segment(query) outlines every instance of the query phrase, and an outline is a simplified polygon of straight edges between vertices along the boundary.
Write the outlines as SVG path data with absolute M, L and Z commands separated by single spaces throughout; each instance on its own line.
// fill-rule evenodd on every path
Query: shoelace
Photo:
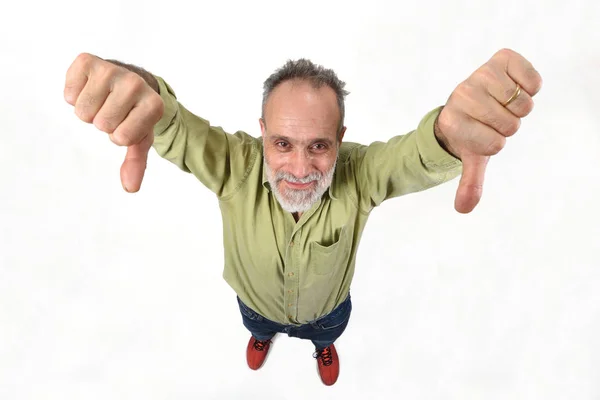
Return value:
M 256 349 L 258 351 L 262 351 L 266 348 L 265 347 L 269 342 L 269 340 L 265 341 L 256 340 L 256 338 L 253 345 L 255 350 Z
M 324 366 L 329 366 L 332 364 L 333 360 L 330 347 L 325 348 L 320 351 L 315 352 L 315 358 L 321 358 L 322 362 Z

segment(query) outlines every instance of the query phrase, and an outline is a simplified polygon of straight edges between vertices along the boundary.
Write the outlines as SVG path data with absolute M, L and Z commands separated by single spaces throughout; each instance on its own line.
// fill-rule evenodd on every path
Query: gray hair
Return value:
M 338 134 L 344 126 L 345 110 L 345 106 L 344 102 L 345 96 L 350 93 L 344 89 L 346 84 L 337 77 L 336 73 L 332 70 L 316 64 L 309 59 L 301 58 L 297 60 L 289 60 L 266 79 L 263 85 L 262 118 L 264 120 L 265 109 L 267 101 L 272 91 L 280 84 L 289 80 L 300 80 L 310 82 L 314 88 L 319 88 L 325 85 L 330 87 L 336 93 L 337 101 L 340 113 L 340 121 L 338 129 Z

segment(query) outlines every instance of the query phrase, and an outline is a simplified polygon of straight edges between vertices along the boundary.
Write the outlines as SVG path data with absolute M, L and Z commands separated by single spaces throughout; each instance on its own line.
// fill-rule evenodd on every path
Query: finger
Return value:
M 455 210 L 461 213 L 468 213 L 472 211 L 479 202 L 482 197 L 485 171 L 489 160 L 489 156 L 479 156 L 470 154 L 463 156 L 463 169 L 455 199 Z
M 490 64 L 486 64 L 480 69 L 479 78 L 486 91 L 496 100 L 497 104 L 509 111 L 517 118 L 523 118 L 530 114 L 534 107 L 534 103 L 532 98 L 525 90 L 521 89 L 518 94 L 509 104 L 505 105 L 506 102 L 512 98 L 517 92 L 517 84 L 503 69 L 497 68 Z
M 497 133 L 501 134 L 502 136 L 507 137 L 514 135 L 520 127 L 520 119 L 500 104 L 489 93 L 485 87 L 486 83 L 481 83 L 483 90 L 475 88 L 471 89 L 469 94 L 465 98 L 463 104 L 465 112 L 472 118 L 486 125 Z M 487 140 L 496 140 L 495 136 L 484 136 L 480 139 Z M 487 132 L 487 129 L 482 132 Z
M 75 59 L 68 69 L 65 77 L 64 96 L 67 103 L 74 106 L 80 94 L 87 82 L 94 58 L 94 56 L 86 53 L 82 53 Z
M 147 165 L 148 154 L 153 142 L 153 133 L 151 130 L 142 140 L 140 143 L 132 145 L 127 148 L 125 159 L 120 170 L 120 176 L 122 185 L 125 191 L 132 193 L 139 191 L 142 183 Z
M 78 117 L 85 122 L 92 123 L 96 115 L 104 104 L 111 90 L 111 81 L 97 71 L 91 71 L 85 86 L 77 98 L 75 105 L 75 112 Z
M 142 96 L 142 100 L 134 105 L 134 106 L 129 112 L 127 116 L 109 136 L 112 142 L 120 146 L 128 146 L 139 143 L 147 134 L 147 132 L 153 132 L 154 125 L 159 121 L 162 115 L 163 102 L 159 96 Z
M 528 60 L 518 53 L 512 50 L 504 49 L 496 53 L 496 54 L 493 58 L 492 63 L 499 65 L 513 81 L 517 83 L 532 97 L 536 95 L 541 89 L 542 83 L 542 79 L 539 73 Z
M 107 133 L 112 134 L 125 119 L 136 104 L 141 95 L 141 91 L 138 85 L 134 85 L 122 83 L 115 86 L 109 94 L 101 108 L 94 117 L 93 122 L 96 127 L 100 130 Z
M 480 111 L 472 111 L 473 107 L 459 99 L 455 101 L 460 101 L 464 111 L 462 111 L 459 117 L 455 116 L 452 122 L 442 119 L 442 115 L 440 115 L 439 124 L 443 132 L 450 132 L 461 137 L 462 141 L 461 146 L 467 154 L 470 153 L 485 156 L 495 155 L 502 150 L 506 143 L 506 138 L 488 125 L 466 114 L 469 112 L 478 112 L 483 115 Z

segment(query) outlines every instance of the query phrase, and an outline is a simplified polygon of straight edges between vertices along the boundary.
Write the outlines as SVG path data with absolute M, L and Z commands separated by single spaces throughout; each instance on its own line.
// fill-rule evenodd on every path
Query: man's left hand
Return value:
M 470 213 L 478 203 L 482 194 L 485 170 L 490 156 L 497 154 L 505 145 L 506 138 L 515 134 L 520 126 L 521 119 L 532 111 L 534 104 L 532 99 L 541 89 L 542 79 L 531 63 L 519 54 L 509 49 L 502 49 L 464 81 L 454 90 L 440 114 L 435 125 L 435 135 L 445 149 L 463 162 L 463 169 L 455 200 L 455 209 L 461 213 Z M 520 93 L 515 97 L 516 91 L 520 84 Z

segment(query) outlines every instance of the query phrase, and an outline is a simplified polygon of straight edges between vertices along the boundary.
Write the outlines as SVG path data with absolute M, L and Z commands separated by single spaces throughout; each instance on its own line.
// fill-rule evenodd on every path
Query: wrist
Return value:
M 438 122 L 441 112 L 440 112 L 436 118 L 434 122 L 434 135 L 437 141 L 441 148 L 449 154 L 458 159 L 460 159 L 458 155 L 451 148 L 448 141 L 445 136 L 441 130 L 439 126 L 439 122 Z

